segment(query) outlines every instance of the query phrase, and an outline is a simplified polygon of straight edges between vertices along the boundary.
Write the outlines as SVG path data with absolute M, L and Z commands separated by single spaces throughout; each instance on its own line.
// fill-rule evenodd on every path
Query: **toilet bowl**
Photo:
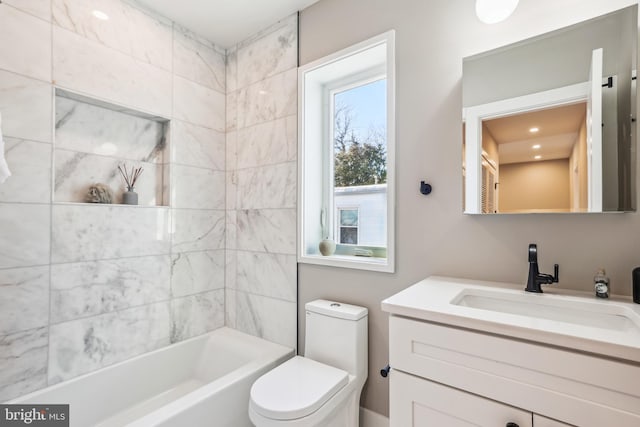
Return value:
M 368 362 L 367 343 L 367 308 L 323 300 L 317 300 L 306 304 L 305 355 L 292 358 L 259 378 L 251 388 L 249 408 L 250 419 L 258 427 L 294 426 L 299 427 L 357 427 L 359 419 L 359 401 L 362 388 L 367 377 Z

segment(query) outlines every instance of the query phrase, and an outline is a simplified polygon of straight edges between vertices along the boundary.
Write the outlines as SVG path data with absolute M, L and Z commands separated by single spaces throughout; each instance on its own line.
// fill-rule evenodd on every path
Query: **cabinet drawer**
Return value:
M 520 427 L 532 427 L 532 413 L 449 387 L 416 377 L 395 370 L 390 373 L 390 427 L 467 427 L 476 426 L 499 427 L 506 426 L 509 422 L 514 423 Z
M 515 406 L 581 427 L 600 427 L 608 425 L 640 427 L 640 366 L 562 349 L 426 322 L 390 316 L 390 363 L 393 368 L 479 395 Z
M 533 423 L 534 427 L 574 427 L 567 424 L 563 423 L 535 414 L 533 414 Z

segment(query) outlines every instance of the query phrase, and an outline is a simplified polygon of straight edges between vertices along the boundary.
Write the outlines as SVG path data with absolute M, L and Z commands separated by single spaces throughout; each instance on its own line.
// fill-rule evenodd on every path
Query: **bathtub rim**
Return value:
M 164 420 L 176 415 L 189 406 L 200 403 L 212 395 L 258 371 L 265 369 L 270 366 L 274 367 L 295 355 L 295 349 L 257 337 L 226 326 L 158 349 L 156 349 L 124 360 L 29 393 L 4 402 L 4 404 L 27 404 L 31 400 L 37 401 L 39 397 L 46 393 L 54 393 L 58 390 L 96 375 L 108 373 L 108 371 L 115 370 L 124 365 L 133 363 L 143 359 L 150 358 L 157 354 L 188 346 L 197 341 L 206 341 L 217 335 L 243 340 L 258 348 L 262 347 L 256 355 L 249 361 L 211 381 L 140 417 L 126 424 L 132 426 L 147 426 L 151 422 Z M 133 406 L 137 402 L 131 402 Z

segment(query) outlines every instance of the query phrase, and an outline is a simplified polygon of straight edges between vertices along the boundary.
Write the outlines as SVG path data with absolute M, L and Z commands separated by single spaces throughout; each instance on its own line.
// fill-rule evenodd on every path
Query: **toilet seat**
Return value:
M 300 356 L 296 356 L 272 370 L 258 379 L 251 388 L 251 408 L 257 413 L 267 418 L 278 420 L 290 420 L 306 416 L 316 411 L 341 389 L 346 386 L 349 380 L 348 372 Z

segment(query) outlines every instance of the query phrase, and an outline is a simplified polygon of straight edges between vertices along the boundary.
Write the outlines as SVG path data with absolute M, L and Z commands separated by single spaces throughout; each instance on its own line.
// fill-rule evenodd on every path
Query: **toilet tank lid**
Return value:
M 355 321 L 367 316 L 368 312 L 367 308 L 328 300 L 319 299 L 314 301 L 308 302 L 305 306 L 306 311 L 312 312 L 338 318 Z

